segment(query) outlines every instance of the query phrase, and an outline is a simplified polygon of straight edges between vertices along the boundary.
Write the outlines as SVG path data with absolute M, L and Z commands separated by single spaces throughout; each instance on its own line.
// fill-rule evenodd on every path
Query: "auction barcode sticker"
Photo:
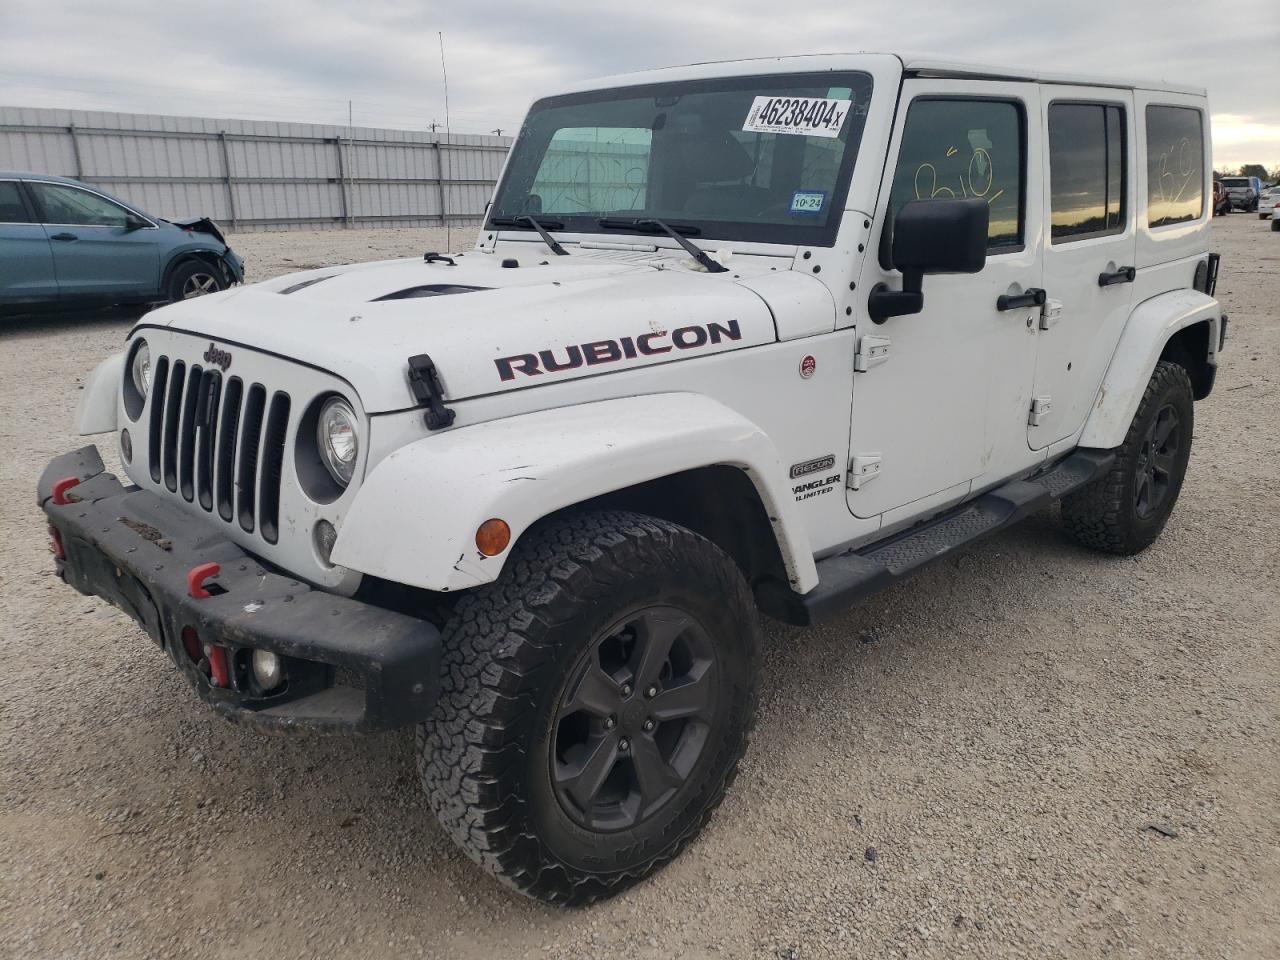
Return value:
M 815 136 L 829 138 L 837 137 L 853 101 L 843 99 L 756 96 L 742 129 L 751 132 Z

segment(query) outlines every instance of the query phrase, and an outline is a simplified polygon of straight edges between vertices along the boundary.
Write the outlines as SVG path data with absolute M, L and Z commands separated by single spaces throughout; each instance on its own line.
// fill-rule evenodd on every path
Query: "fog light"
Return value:
M 254 650 L 251 661 L 252 669 L 255 680 L 263 692 L 268 692 L 279 686 L 283 678 L 283 666 L 281 660 L 275 653 L 264 650 Z
M 122 457 L 126 463 L 131 463 L 133 451 L 130 433 L 127 429 L 122 429 L 120 437 L 120 446 Z
M 332 566 L 331 556 L 337 537 L 337 532 L 334 526 L 329 521 L 321 519 L 315 525 L 313 529 L 313 536 L 316 551 L 321 561 L 326 565 Z

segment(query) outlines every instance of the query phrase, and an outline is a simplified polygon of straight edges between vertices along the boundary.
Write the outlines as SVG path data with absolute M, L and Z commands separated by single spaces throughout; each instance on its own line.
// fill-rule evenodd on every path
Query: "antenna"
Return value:
M 450 141 L 450 123 L 447 76 L 444 45 L 442 32 L 438 32 L 444 92 L 445 122 L 445 136 L 446 146 Z M 451 235 L 451 224 L 448 217 L 447 200 L 447 190 L 441 190 L 441 216 L 446 228 L 446 247 L 448 252 L 452 252 Z M 447 180 L 450 166 L 446 161 L 446 151 L 441 149 L 438 156 L 445 168 L 440 171 L 442 183 Z

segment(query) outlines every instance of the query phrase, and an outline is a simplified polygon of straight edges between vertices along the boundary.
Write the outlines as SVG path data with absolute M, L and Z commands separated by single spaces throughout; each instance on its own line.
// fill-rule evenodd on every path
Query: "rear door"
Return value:
M 128 225 L 132 212 L 114 201 L 92 191 L 68 184 L 27 180 L 27 185 L 34 197 L 51 244 L 60 295 L 64 299 L 117 297 L 126 298 L 156 294 L 159 286 L 159 255 L 156 225 L 148 220 L 143 228 L 132 228 Z
M 867 257 L 857 288 L 868 292 L 881 283 L 900 290 L 902 275 L 886 266 L 889 226 L 903 204 L 915 200 L 980 197 L 988 201 L 990 216 L 986 265 L 979 274 L 925 276 L 923 285 L 924 305 L 920 314 L 893 317 L 878 325 L 865 318 L 859 321 L 860 371 L 854 375 L 849 506 L 857 517 L 872 517 L 902 508 L 902 514 L 915 514 L 967 495 L 976 483 L 985 484 L 1013 473 L 1035 460 L 1026 444 L 1025 429 L 1035 358 L 1032 307 L 1000 309 L 1001 295 L 1019 295 L 1041 285 L 1041 165 L 1039 155 L 1040 97 L 1036 84 L 939 78 L 905 79 L 871 239 L 881 255 Z M 886 524 L 902 517 L 887 515 Z
M 1028 418 L 1028 445 L 1040 450 L 1081 430 L 1133 305 L 1136 246 L 1135 210 L 1136 176 L 1132 159 L 1135 128 L 1132 92 L 1126 90 L 1048 85 L 1042 87 L 1045 154 L 1045 216 L 1048 226 L 1044 258 L 1044 287 L 1049 301 L 1037 340 L 1034 403 L 1041 412 Z
M 58 292 L 50 243 L 43 228 L 32 212 L 18 180 L 0 180 L 0 302 L 10 303 L 38 301 L 56 298 Z

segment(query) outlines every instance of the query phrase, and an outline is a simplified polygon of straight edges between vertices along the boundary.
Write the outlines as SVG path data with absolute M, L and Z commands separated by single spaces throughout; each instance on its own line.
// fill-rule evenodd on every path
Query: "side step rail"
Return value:
M 835 614 L 855 602 L 905 578 L 927 564 L 1018 521 L 1091 482 L 1109 469 L 1115 457 L 1112 451 L 1079 449 L 1041 475 L 1027 480 L 1013 480 L 928 521 L 886 539 L 817 562 L 820 584 L 807 594 L 764 592 L 759 598 L 765 611 L 795 625 L 808 625 Z

